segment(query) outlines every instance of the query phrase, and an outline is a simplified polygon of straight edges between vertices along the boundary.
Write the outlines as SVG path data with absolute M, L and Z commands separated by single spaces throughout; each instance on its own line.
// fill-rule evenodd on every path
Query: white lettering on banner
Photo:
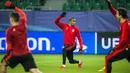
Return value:
M 102 38 L 101 40 L 101 44 L 104 49 L 109 49 L 112 45 L 112 47 L 116 47 L 114 46 L 117 45 L 119 42 L 119 38 L 108 38 L 106 41 L 105 38 Z M 105 43 L 108 43 L 106 46 Z
M 27 40 L 28 46 L 30 50 L 35 50 L 37 47 L 37 42 L 35 38 L 28 38 Z M 34 43 L 31 45 L 32 47 L 29 46 L 29 42 L 32 41 Z
M 51 51 L 51 43 L 49 39 L 44 37 L 45 38 L 41 37 L 43 38 L 38 38 L 38 40 L 34 39 L 36 38 L 30 37 L 27 39 L 28 46 L 30 50 L 33 50 L 38 49 L 40 51 L 44 50 L 43 49 L 43 42 L 47 43 L 45 44 L 46 48 L 45 46 L 46 51 Z M 5 41 L 7 39 L 5 37 L 1 37 L 0 40 L 0 50 L 5 50 L 6 48 L 2 46 L 4 40 Z M 55 47 L 52 47 L 53 52 L 55 49 Z M 28 43 L 32 42 L 32 44 L 31 45 Z M 6 46 L 7 48 L 7 43 Z M 5 43 L 6 43 L 7 42 L 5 42 Z M 38 48 L 37 49 L 37 47 L 38 47 Z
M 109 44 L 105 45 L 105 38 L 102 38 L 101 41 L 102 47 L 105 49 L 109 49 L 111 45 L 111 38 L 108 38 L 108 43 Z
M 6 38 L 5 37 L 1 37 L 0 40 L 0 50 L 5 50 L 5 47 L 2 47 L 2 41 L 6 41 Z
M 38 49 L 40 52 L 43 48 L 42 47 L 42 42 L 45 41 L 46 43 L 46 51 L 50 51 L 50 45 L 51 47 L 50 42 L 51 41 L 47 38 L 38 38 L 38 44 L 39 42 Z
M 112 43 L 113 41 L 113 47 L 115 47 L 119 42 L 119 38 L 113 38 Z

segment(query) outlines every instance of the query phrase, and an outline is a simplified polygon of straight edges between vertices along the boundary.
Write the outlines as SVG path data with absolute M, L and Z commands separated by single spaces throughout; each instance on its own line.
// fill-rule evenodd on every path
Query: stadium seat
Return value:
M 105 0 L 101 1 L 103 0 L 100 0 L 101 5 L 101 9 L 104 10 L 108 10 L 109 9 L 108 6 L 107 2 Z M 118 8 L 119 4 L 118 6 L 118 2 L 115 1 L 117 0 L 111 0 L 112 5 L 116 8 Z
M 42 9 L 38 7 L 39 5 L 38 0 L 26 0 L 24 4 L 25 4 L 24 7 L 25 5 L 25 9 L 34 10 L 40 10 Z
M 20 2 L 18 6 L 19 7 L 22 9 L 25 9 L 25 4 L 22 2 Z
M 92 6 L 92 10 L 101 10 L 101 4 L 98 2 L 93 5 L 95 6 Z
M 76 3 L 86 3 L 86 0 L 76 0 Z
M 118 2 L 120 6 L 121 7 L 125 7 L 126 3 L 126 0 L 118 0 Z
M 25 6 L 28 6 L 30 4 L 30 0 L 24 0 Z
M 117 2 L 126 2 L 126 0 L 117 0 Z
M 38 6 L 38 0 L 29 0 L 29 6 Z
M 86 2 L 90 4 L 92 10 L 100 10 L 101 8 L 100 0 L 86 0 Z
M 123 6 L 128 10 L 130 10 L 130 3 L 127 3 Z
M 101 2 L 105 0 L 87 0 L 90 4 L 92 10 L 101 10 Z
M 22 9 L 25 9 L 25 0 L 22 1 L 18 0 L 17 1 L 17 6 Z
M 74 3 L 76 4 L 71 4 L 71 10 L 81 10 L 80 5 L 80 3 Z
M 11 2 L 15 5 L 17 5 L 17 1 L 21 1 L 19 0 L 11 0 Z
M 86 3 L 81 6 L 81 10 L 91 10 L 91 7 L 89 3 Z
M 111 0 L 112 4 L 114 5 L 120 0 Z
M 42 6 L 44 6 L 46 2 L 46 0 L 39 0 L 39 4 Z
M 117 4 L 113 6 L 117 9 L 121 6 L 120 5 L 119 3 L 115 3 Z
M 5 7 L 3 2 L 1 0 L 0 5 L 0 9 L 4 9 Z
M 70 10 L 70 6 L 69 3 L 64 3 L 62 9 L 65 10 Z
M 95 0 L 88 0 L 88 1 L 91 5 L 92 7 L 95 3 Z
M 76 0 L 68 0 L 68 3 L 76 3 Z
M 6 0 L 0 0 L 0 8 L 3 9 L 5 8 L 5 4 Z
M 101 6 L 101 10 L 108 10 L 109 9 L 107 4 L 105 4 Z
M 130 3 L 130 0 L 126 0 L 126 3 Z
M 101 2 L 101 10 L 108 10 L 109 9 L 108 6 L 107 2 L 105 0 Z
M 102 1 L 103 0 L 94 0 L 94 2 L 98 3 Z

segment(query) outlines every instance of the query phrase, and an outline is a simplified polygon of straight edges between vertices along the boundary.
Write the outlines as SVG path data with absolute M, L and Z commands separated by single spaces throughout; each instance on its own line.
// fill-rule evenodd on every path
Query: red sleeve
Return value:
M 26 15 L 22 10 L 17 7 L 14 8 L 14 9 L 20 16 L 20 22 L 22 25 L 26 25 L 27 24 L 22 22 L 26 22 Z
M 122 47 L 126 46 L 128 38 L 128 26 L 129 25 L 125 24 L 121 26 L 121 31 L 119 32 L 122 32 L 120 36 L 120 41 L 118 45 L 113 48 L 116 50 L 122 49 Z
M 10 32 L 7 30 L 6 33 L 6 37 L 7 49 L 6 53 L 7 53 L 12 50 L 12 45 Z
M 115 16 L 117 11 L 112 5 L 111 2 L 108 1 L 108 6 L 113 15 Z
M 77 30 L 77 37 L 80 45 L 80 49 L 84 48 L 83 47 L 82 42 L 82 38 L 79 30 Z
M 61 22 L 60 23 L 60 19 L 63 17 L 59 16 L 58 16 L 55 21 L 55 24 L 61 28 L 62 30 L 65 24 Z

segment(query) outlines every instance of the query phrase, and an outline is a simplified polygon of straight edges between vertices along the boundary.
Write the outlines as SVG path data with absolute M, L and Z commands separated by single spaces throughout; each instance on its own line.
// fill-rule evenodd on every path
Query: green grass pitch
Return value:
M 77 64 L 72 65 L 71 63 L 70 65 L 67 59 L 66 68 L 65 70 L 60 70 L 61 62 L 62 62 L 62 58 L 61 54 L 33 54 L 33 56 L 39 69 L 44 73 L 105 73 L 103 72 L 98 72 L 98 70 L 102 68 L 104 64 L 104 59 L 105 55 L 74 55 L 75 59 L 80 60 L 84 61 L 83 62 L 83 68 L 80 68 L 80 70 L 77 66 Z M 126 59 L 123 60 L 119 61 L 113 63 L 113 68 L 112 73 L 130 73 L 130 66 L 129 61 L 128 63 Z M 18 66 L 13 69 L 12 70 L 9 66 L 8 68 L 8 71 L 6 72 L 11 73 L 26 73 L 20 64 Z M 3 55 L 4 54 L 0 54 L 0 60 L 2 59 Z

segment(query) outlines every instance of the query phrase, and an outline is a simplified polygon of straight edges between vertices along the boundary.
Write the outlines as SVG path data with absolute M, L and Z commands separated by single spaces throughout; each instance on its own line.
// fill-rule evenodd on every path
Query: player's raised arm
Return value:
M 14 10 L 22 17 L 20 18 L 26 20 L 26 15 L 22 10 L 17 7 L 14 8 Z
M 26 22 L 26 15 L 22 10 L 15 6 L 14 6 L 12 2 L 8 1 L 6 1 L 5 6 L 13 9 L 20 15 L 21 20 L 25 20 Z
M 65 17 L 66 13 L 67 12 L 63 12 L 61 15 L 56 18 L 55 23 L 57 25 L 61 28 L 63 28 L 64 24 L 65 23 L 60 22 L 60 19 L 64 17 Z
M 116 17 L 117 10 L 113 7 L 110 0 L 107 0 L 108 6 L 113 15 Z

